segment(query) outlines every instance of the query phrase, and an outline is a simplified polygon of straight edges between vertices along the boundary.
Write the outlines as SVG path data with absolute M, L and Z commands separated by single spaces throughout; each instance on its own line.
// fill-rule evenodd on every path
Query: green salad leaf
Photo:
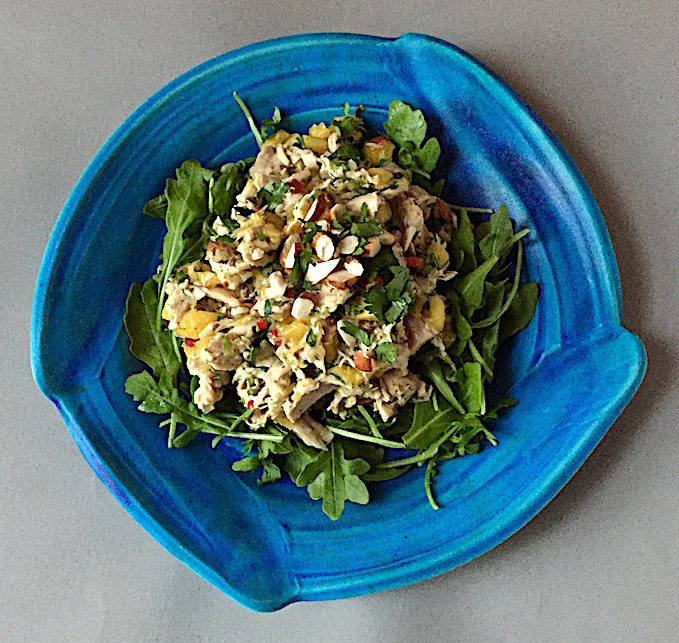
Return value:
M 414 298 L 422 280 L 434 270 L 456 270 L 451 279 L 435 280 L 435 291 L 426 290 L 427 296 L 441 295 L 446 300 L 446 324 L 442 333 L 409 358 L 408 370 L 420 376 L 432 392 L 428 400 L 406 403 L 393 418 L 386 421 L 361 397 L 339 417 L 319 403 L 310 411 L 334 436 L 325 449 L 307 447 L 293 432 L 270 421 L 253 429 L 246 428 L 256 408 L 244 408 L 234 390 L 223 387 L 224 396 L 209 413 L 203 413 L 192 401 L 199 384 L 198 376 L 188 377 L 180 339 L 160 324 L 167 281 L 188 279 L 181 267 L 203 257 L 210 238 L 231 244 L 240 217 L 232 217 L 237 196 L 244 188 L 253 159 L 244 159 L 212 171 L 194 160 L 185 161 L 167 181 L 164 192 L 144 205 L 144 214 L 164 221 L 167 229 L 159 272 L 143 284 L 131 284 L 124 319 L 132 353 L 150 369 L 127 377 L 125 387 L 142 412 L 161 416 L 160 426 L 167 429 L 168 447 L 184 447 L 201 434 L 209 436 L 215 448 L 224 438 L 240 440 L 243 456 L 231 464 L 234 471 L 258 475 L 257 484 L 264 485 L 279 481 L 285 473 L 314 500 L 321 500 L 324 513 L 334 521 L 341 515 L 347 502 L 366 504 L 370 498 L 368 484 L 393 479 L 422 466 L 425 493 L 432 507 L 438 510 L 436 473 L 447 460 L 480 452 L 488 444 L 498 444 L 489 428 L 516 400 L 496 397 L 488 384 L 492 382 L 499 348 L 532 320 L 539 297 L 539 284 L 522 281 L 526 229 L 517 231 L 505 205 L 495 210 L 450 205 L 458 220 L 437 224 L 436 232 L 446 239 L 450 262 L 440 267 L 436 254 L 419 248 L 424 266 L 411 274 L 386 244 L 373 259 L 362 259 L 365 269 L 359 284 L 360 293 L 343 304 L 347 316 L 368 310 L 384 326 L 407 319 L 403 327 L 394 326 L 384 341 L 374 321 L 342 322 L 340 329 L 369 350 L 374 343 L 379 378 L 393 365 L 400 368 L 399 351 L 413 340 L 409 324 L 417 313 Z M 430 179 L 440 155 L 439 141 L 427 136 L 427 124 L 421 111 L 397 100 L 391 104 L 384 130 L 396 147 L 396 161 L 425 189 L 438 194 Z M 340 143 L 332 156 L 346 169 L 362 162 L 361 141 L 366 131 L 362 120 L 345 105 L 345 114 L 331 121 Z M 363 208 L 360 213 L 341 212 L 332 221 L 333 228 L 360 238 L 355 254 L 362 254 L 369 240 L 393 229 L 380 223 Z M 303 222 L 300 249 L 287 280 L 294 291 L 320 289 L 304 279 L 309 265 L 317 262 L 312 241 L 321 229 L 317 222 Z M 242 357 L 251 364 L 275 349 L 269 333 L 279 301 L 264 300 L 262 319 Z M 278 107 L 259 127 L 239 95 L 234 94 L 260 147 L 284 120 Z M 290 185 L 274 180 L 259 189 L 257 207 L 272 212 L 283 202 Z M 303 334 L 305 345 L 319 351 L 326 338 L 311 328 Z M 283 269 L 276 261 L 260 269 L 264 277 Z M 218 237 L 213 228 L 217 216 L 229 232 Z M 225 335 L 221 343 L 226 355 L 236 349 Z M 348 387 L 346 379 L 329 369 L 329 375 Z M 353 178 L 356 195 L 368 191 Z M 235 207 L 236 212 L 246 217 L 248 209 Z M 311 367 L 313 377 L 323 372 Z M 214 380 L 225 374 L 213 372 Z

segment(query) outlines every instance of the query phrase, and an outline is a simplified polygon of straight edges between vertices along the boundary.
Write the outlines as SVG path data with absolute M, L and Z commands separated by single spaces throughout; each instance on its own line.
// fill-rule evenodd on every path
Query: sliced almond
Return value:
M 374 368 L 376 363 L 373 359 L 365 356 L 359 351 L 354 351 L 354 364 L 357 369 L 364 372 L 371 372 Z
M 375 257 L 379 252 L 381 248 L 381 243 L 379 237 L 372 237 L 366 244 L 362 256 Z
M 345 269 L 352 275 L 356 277 L 360 277 L 364 271 L 364 267 L 359 261 L 352 257 L 348 257 L 345 262 Z
M 338 249 L 341 254 L 352 254 L 357 248 L 359 244 L 359 240 L 357 236 L 351 235 L 340 240 L 338 244 Z
M 332 259 L 335 250 L 333 241 L 328 235 L 319 233 L 314 238 L 312 242 L 312 246 L 315 250 L 316 254 L 321 261 L 327 261 Z
M 294 265 L 295 258 L 297 251 L 297 246 L 300 242 L 300 237 L 298 233 L 293 233 L 285 240 L 280 256 L 281 264 L 286 268 L 291 270 Z
M 307 280 L 314 284 L 318 283 L 327 277 L 337 266 L 339 262 L 339 259 L 331 259 L 331 260 L 319 263 L 314 265 L 310 265 L 307 270 L 306 277 Z
M 304 320 L 308 318 L 312 311 L 314 306 L 314 302 L 309 299 L 301 297 L 298 297 L 293 303 L 291 310 L 291 315 L 296 319 L 300 320 Z
M 359 278 L 355 276 L 347 270 L 339 270 L 339 271 L 332 273 L 327 280 L 333 287 L 340 289 L 347 289 L 354 285 Z

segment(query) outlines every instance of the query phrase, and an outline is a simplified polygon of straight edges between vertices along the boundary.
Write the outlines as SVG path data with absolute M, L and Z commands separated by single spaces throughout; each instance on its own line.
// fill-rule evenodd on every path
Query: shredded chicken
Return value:
M 322 449 L 332 440 L 332 433 L 316 419 L 322 409 L 343 417 L 358 404 L 371 404 L 385 421 L 411 400 L 427 399 L 431 389 L 407 368 L 411 356 L 434 338 L 442 346 L 444 300 L 435 292 L 438 283 L 451 278 L 446 240 L 457 221 L 447 204 L 410 181 L 411 174 L 392 161 L 393 145 L 383 145 L 384 137 L 364 142 L 361 120 L 354 116 L 356 128 L 347 134 L 320 123 L 303 137 L 280 130 L 262 145 L 231 213 L 215 218 L 204 258 L 181 267 L 166 286 L 167 298 L 163 314 L 172 332 L 183 338 L 189 372 L 199 378 L 193 401 L 204 413 L 213 409 L 222 399 L 223 387 L 232 384 L 244 406 L 252 411 L 246 422 L 255 429 L 272 422 L 296 434 L 307 445 Z M 341 156 L 348 144 L 363 155 Z

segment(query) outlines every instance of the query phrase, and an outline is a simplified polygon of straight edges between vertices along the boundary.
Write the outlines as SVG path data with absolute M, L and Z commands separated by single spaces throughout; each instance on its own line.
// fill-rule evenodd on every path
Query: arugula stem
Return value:
M 384 439 L 379 430 L 375 422 L 368 412 L 364 407 L 359 405 L 357 408 L 368 424 L 374 436 L 381 439 Z
M 438 510 L 440 507 L 436 502 L 433 496 L 431 481 L 432 481 L 432 477 L 437 460 L 437 457 L 432 457 L 429 461 L 426 469 L 425 476 L 425 491 L 430 504 L 434 510 Z
M 329 426 L 327 427 L 332 433 L 359 441 L 372 443 L 391 448 L 404 449 L 407 447 L 402 443 L 389 440 L 382 438 L 366 435 Z
M 468 340 L 468 345 L 473 358 L 479 363 L 484 371 L 491 380 L 494 372 L 490 369 L 471 339 Z
M 513 283 L 512 287 L 501 309 L 497 314 L 490 318 L 471 324 L 472 329 L 478 329 L 490 326 L 501 318 L 501 317 L 509 308 L 518 290 L 523 257 L 523 245 L 519 239 L 518 244 L 516 267 Z
M 176 432 L 176 428 L 177 424 L 174 414 L 171 414 L 170 419 L 170 427 L 168 435 L 168 448 L 172 448 Z
M 236 101 L 243 112 L 259 147 L 261 149 L 263 145 L 263 139 L 251 113 L 245 104 L 236 91 L 234 91 L 233 96 Z
M 444 442 L 448 440 L 453 433 L 459 429 L 459 422 L 454 422 L 452 427 L 440 438 L 425 450 L 411 457 L 397 460 L 392 460 L 377 464 L 375 468 L 398 468 L 398 467 L 421 463 L 431 458 L 437 454 L 439 448 Z
M 431 360 L 424 368 L 424 373 L 433 383 L 444 398 L 460 413 L 464 415 L 466 411 L 458 401 L 443 374 L 439 360 Z
M 240 415 L 234 419 L 229 428 L 227 433 L 224 433 L 216 437 L 212 442 L 213 449 L 219 442 L 223 437 L 227 437 L 227 435 L 233 436 L 233 432 L 238 425 L 244 420 L 251 416 L 255 409 L 248 409 Z
M 470 207 L 454 204 L 448 204 L 450 208 L 459 211 L 463 211 L 475 213 L 488 214 L 493 214 L 495 210 L 486 208 Z

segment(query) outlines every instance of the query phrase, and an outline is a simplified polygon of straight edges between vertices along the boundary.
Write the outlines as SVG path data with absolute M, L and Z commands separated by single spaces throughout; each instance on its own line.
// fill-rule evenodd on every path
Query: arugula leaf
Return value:
M 130 339 L 130 352 L 136 357 L 152 368 L 156 377 L 167 382 L 174 382 L 182 364 L 181 359 L 177 353 L 175 340 L 173 334 L 167 330 L 158 330 L 155 324 L 155 317 L 158 305 L 158 301 L 155 283 L 149 279 L 145 284 L 133 283 L 128 294 L 124 319 L 124 324 Z
M 379 359 L 388 363 L 393 364 L 397 358 L 399 353 L 396 345 L 391 342 L 383 342 L 378 344 L 375 351 L 376 355 Z
M 371 465 L 362 458 L 346 459 L 342 441 L 335 437 L 325 451 L 316 452 L 313 456 L 305 449 L 296 458 L 287 457 L 286 466 L 291 473 L 294 482 L 299 486 L 306 486 L 310 497 L 315 500 L 323 499 L 323 512 L 333 520 L 337 520 L 343 512 L 346 501 L 362 504 L 367 504 L 369 500 L 369 491 L 360 476 L 368 472 Z
M 439 403 L 439 411 L 434 410 L 431 400 L 416 403 L 411 429 L 403 437 L 404 444 L 410 448 L 428 449 L 442 437 L 461 416 L 451 405 L 444 401 Z
M 399 146 L 398 156 L 399 164 L 403 167 L 423 174 L 428 177 L 435 167 L 440 155 L 440 144 L 435 138 L 431 138 L 422 146 L 427 130 L 427 125 L 421 110 L 414 110 L 408 105 L 399 100 L 394 100 L 390 106 L 387 120 L 384 124 L 385 131 L 391 140 Z
M 132 395 L 134 400 L 140 403 L 139 410 L 149 413 L 162 414 L 167 414 L 174 410 L 172 398 L 177 396 L 176 389 L 173 389 L 171 393 L 164 391 L 148 372 L 145 371 L 128 377 L 125 384 L 125 389 L 128 394 Z
M 143 208 L 143 213 L 148 216 L 154 218 L 165 218 L 167 209 L 167 199 L 164 193 L 148 201 Z
M 539 285 L 534 282 L 520 284 L 515 296 L 505 314 L 501 319 L 500 326 L 499 341 L 501 342 L 512 336 L 527 326 L 533 317 L 539 296 Z
M 361 343 L 369 347 L 372 341 L 371 335 L 354 324 L 345 320 L 342 325 L 342 330 L 348 334 L 354 337 Z
M 462 403 L 469 413 L 479 413 L 483 414 L 485 411 L 485 402 L 484 389 L 482 380 L 481 365 L 477 362 L 465 362 L 462 367 L 455 374 L 454 378 L 458 386 Z
M 465 308 L 468 318 L 480 305 L 483 297 L 485 278 L 498 260 L 498 256 L 492 256 L 475 269 L 456 282 L 456 289 L 460 296 L 461 301 Z
M 188 159 L 176 171 L 177 179 L 168 179 L 166 183 L 165 195 L 168 203 L 165 220 L 167 227 L 167 231 L 163 244 L 163 261 L 160 272 L 158 294 L 158 306 L 156 316 L 156 328 L 161 329 L 161 312 L 165 297 L 165 287 L 181 256 L 185 249 L 184 233 L 192 222 L 198 219 L 203 220 L 208 214 L 208 205 L 207 200 L 208 187 L 206 182 L 212 177 L 212 172 L 202 167 L 198 161 Z
M 488 233 L 479 243 L 479 249 L 482 257 L 486 259 L 494 255 L 499 256 L 501 252 L 510 241 L 513 234 L 513 225 L 508 216 L 508 211 L 507 207 L 504 203 L 498 209 L 490 218 L 490 228 Z
M 475 243 L 474 234 L 467 211 L 462 209 L 457 218 L 457 227 L 453 232 L 448 246 L 448 250 L 455 268 L 464 273 L 470 272 L 477 267 L 475 252 Z

